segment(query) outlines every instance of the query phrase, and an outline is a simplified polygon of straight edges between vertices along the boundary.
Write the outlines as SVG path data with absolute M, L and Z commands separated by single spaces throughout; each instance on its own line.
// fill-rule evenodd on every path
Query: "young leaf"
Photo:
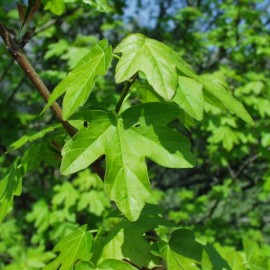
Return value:
M 88 260 L 90 259 L 92 243 L 93 239 L 91 234 L 87 231 L 87 227 L 88 226 L 84 225 L 69 235 L 64 238 L 54 247 L 53 252 L 60 252 L 57 258 L 53 260 L 50 264 L 46 266 L 43 270 L 56 270 L 54 269 L 63 270 L 72 270 L 74 263 L 78 260 Z
M 130 78 L 139 71 L 142 71 L 145 75 L 149 83 L 159 95 L 168 100 L 171 100 L 175 94 L 178 83 L 178 78 L 176 68 L 181 68 L 186 74 L 192 72 L 185 62 L 174 51 L 164 44 L 153 39 L 148 38 L 141 34 L 132 34 L 123 39 L 122 41 L 114 50 L 115 53 L 123 53 L 116 67 L 116 82 L 120 83 Z
M 170 104 L 158 103 L 148 103 L 129 108 L 118 117 L 114 114 L 100 111 L 94 111 L 78 113 L 75 117 L 83 117 L 88 123 L 89 127 L 81 130 L 74 138 L 68 141 L 64 147 L 62 152 L 63 158 L 61 168 L 62 174 L 71 174 L 87 167 L 105 153 L 106 160 L 105 190 L 111 200 L 115 201 L 119 209 L 125 214 L 128 219 L 133 220 L 137 219 L 145 203 L 145 200 L 151 195 L 151 187 L 148 179 L 147 168 L 145 162 L 145 157 L 148 157 L 159 165 L 171 168 L 186 168 L 194 166 L 194 159 L 190 151 L 190 144 L 187 138 L 175 131 L 167 127 L 168 123 L 177 118 L 180 110 L 175 106 Z
M 80 106 L 84 105 L 88 98 L 94 86 L 96 76 L 101 75 L 105 75 L 110 64 L 112 57 L 112 48 L 108 44 L 107 40 L 102 40 L 96 44 L 86 56 L 82 58 L 72 71 L 68 74 L 66 78 L 59 83 L 54 90 L 46 106 L 43 111 L 49 107 L 62 95 L 66 92 L 63 102 L 63 115 L 64 119 L 68 119 Z
M 13 202 L 14 196 L 20 196 L 22 191 L 22 175 L 19 160 L 17 159 L 9 168 L 2 179 L 0 181 L 0 223 L 9 211 L 10 212 L 13 206 Z

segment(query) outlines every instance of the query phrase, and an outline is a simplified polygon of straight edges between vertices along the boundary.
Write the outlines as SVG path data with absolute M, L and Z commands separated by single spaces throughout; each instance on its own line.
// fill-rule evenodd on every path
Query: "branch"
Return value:
M 5 26 L 0 22 L 0 35 L 4 42 L 7 49 L 10 54 L 20 66 L 26 75 L 27 76 L 43 98 L 46 103 L 48 102 L 50 95 L 49 91 L 41 79 L 37 74 L 31 64 L 28 60 L 20 46 L 18 46 L 14 40 Z M 63 120 L 62 114 L 62 110 L 58 103 L 54 102 L 51 106 L 52 111 L 57 120 L 61 123 L 68 134 L 72 137 L 77 133 L 77 129 L 73 126 L 67 121 Z M 94 171 L 103 179 L 105 174 L 103 168 L 97 160 L 93 165 Z
M 31 81 L 40 94 L 47 103 L 51 94 L 35 71 L 34 69 L 26 57 L 22 49 L 17 45 L 4 25 L 0 22 L 0 34 L 5 44 L 7 49 L 10 54 L 20 66 L 22 68 L 26 75 Z M 63 126 L 71 137 L 72 137 L 76 134 L 77 130 L 66 121 L 63 120 L 62 115 L 62 111 L 59 105 L 55 102 L 51 107 L 54 114 L 57 119 Z

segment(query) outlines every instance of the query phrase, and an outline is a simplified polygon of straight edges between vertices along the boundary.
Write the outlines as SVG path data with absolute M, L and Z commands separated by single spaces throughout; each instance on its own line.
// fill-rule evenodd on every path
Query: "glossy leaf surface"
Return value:
M 168 100 L 172 99 L 176 91 L 178 83 L 178 79 L 176 67 L 177 66 L 184 70 L 191 72 L 179 55 L 163 43 L 157 41 L 153 39 L 148 38 L 141 34 L 131 34 L 124 39 L 115 49 L 114 52 L 123 54 L 116 67 L 116 82 L 120 83 L 130 78 L 139 71 L 142 71 L 150 84 L 159 95 Z
M 132 107 L 125 111 L 118 117 L 114 114 L 100 111 L 96 111 L 84 112 L 83 119 L 88 121 L 89 127 L 81 130 L 73 139 L 67 142 L 62 151 L 63 159 L 60 171 L 64 174 L 70 174 L 87 167 L 105 153 L 106 157 L 105 189 L 110 199 L 115 201 L 120 210 L 131 220 L 136 220 L 146 200 L 151 195 L 151 187 L 148 179 L 147 168 L 145 162 L 145 156 L 162 166 L 173 168 L 188 168 L 194 166 L 194 159 L 190 151 L 190 144 L 187 138 L 175 131 L 167 127 L 168 123 L 177 118 L 179 112 L 178 108 L 170 104 L 154 103 L 149 103 Z M 76 117 L 81 117 L 79 112 Z

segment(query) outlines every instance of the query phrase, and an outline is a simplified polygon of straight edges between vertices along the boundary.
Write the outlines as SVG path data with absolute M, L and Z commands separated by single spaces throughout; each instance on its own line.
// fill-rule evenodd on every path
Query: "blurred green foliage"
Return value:
M 42 1 L 39 13 L 34 17 L 33 26 L 37 27 L 34 35 L 24 50 L 49 89 L 53 89 L 59 82 L 99 40 L 106 38 L 114 47 L 127 34 L 138 32 L 165 43 L 181 54 L 184 59 L 193 66 L 197 73 L 208 73 L 215 82 L 226 86 L 245 106 L 256 123 L 252 127 L 225 111 L 221 104 L 219 109 L 209 104 L 206 109 L 207 115 L 202 121 L 194 122 L 187 118 L 182 132 L 191 138 L 193 151 L 198 160 L 195 168 L 178 170 L 162 168 L 149 161 L 151 181 L 155 191 L 149 202 L 157 204 L 163 209 L 165 216 L 179 226 L 193 230 L 197 236 L 194 240 L 191 230 L 187 242 L 193 241 L 193 256 L 187 265 L 198 261 L 198 256 L 204 257 L 202 269 L 208 269 L 209 260 L 226 269 L 270 269 L 269 257 L 270 251 L 270 222 L 269 218 L 270 204 L 270 60 L 270 8 L 267 1 L 249 0 L 182 1 L 170 0 L 151 1 L 104 1 L 107 13 L 99 13 L 99 1 L 81 1 L 81 6 L 71 1 L 50 1 Z M 0 174 L 3 179 L 12 172 L 12 162 L 20 152 L 24 152 L 22 162 L 27 159 L 29 168 L 22 187 L 22 195 L 14 200 L 14 209 L 0 225 L 0 269 L 42 269 L 56 255 L 51 250 L 55 243 L 85 223 L 95 234 L 99 234 L 98 228 L 102 227 L 109 234 L 100 238 L 105 244 L 104 260 L 109 258 L 111 234 L 117 234 L 117 245 L 124 243 L 124 232 L 119 229 L 118 217 L 105 218 L 114 209 L 103 191 L 103 184 L 97 176 L 88 170 L 82 171 L 77 176 L 65 177 L 59 174 L 60 151 L 66 139 L 60 127 L 55 127 L 57 134 L 50 137 L 50 129 L 54 130 L 53 126 L 46 132 L 41 132 L 55 122 L 49 111 L 40 116 L 44 103 L 20 69 L 10 57 L 0 40 L 0 122 L 1 126 L 0 141 Z M 89 101 L 85 104 L 85 108 L 110 110 L 115 107 L 120 89 L 116 93 L 113 75 L 110 71 L 105 78 L 98 77 Z M 0 11 L 0 20 L 10 28 L 19 30 L 19 19 L 13 1 L 2 1 L 4 7 Z M 162 249 L 162 258 L 175 257 L 175 251 L 184 252 L 183 247 L 175 246 L 172 235 L 184 233 L 175 230 L 171 235 L 164 234 L 164 238 L 156 244 Z M 14 150 L 6 154 L 8 146 L 25 135 L 24 139 L 33 142 L 20 147 L 20 143 L 9 146 Z M 144 241 L 143 248 L 150 266 L 156 265 Z M 136 251 L 134 256 L 137 263 L 144 265 Z M 207 242 L 213 245 L 206 245 L 202 254 L 199 247 Z M 138 97 L 134 94 L 130 102 L 136 104 Z M 173 260 L 168 269 L 177 269 Z M 45 149 L 42 156 L 38 154 L 41 147 Z M 137 234 L 141 238 L 147 229 Z M 43 137 L 42 144 L 34 143 Z M 92 257 L 98 257 L 98 250 Z

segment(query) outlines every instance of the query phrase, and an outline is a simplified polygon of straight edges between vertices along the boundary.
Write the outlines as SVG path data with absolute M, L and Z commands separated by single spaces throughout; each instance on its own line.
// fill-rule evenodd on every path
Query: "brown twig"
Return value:
M 0 22 L 0 35 L 3 40 L 6 47 L 9 53 L 15 60 L 20 66 L 35 87 L 38 91 L 45 101 L 47 103 L 51 94 L 41 79 L 37 74 L 29 61 L 25 55 L 24 52 L 20 46 L 16 44 L 16 43 L 5 26 Z M 77 133 L 77 129 L 73 126 L 67 121 L 63 120 L 61 108 L 56 101 L 51 105 L 51 109 L 56 118 L 63 126 L 69 135 L 72 137 Z M 98 175 L 103 179 L 105 174 L 103 169 L 98 161 L 93 164 L 93 168 Z
M 45 101 L 48 102 L 50 95 L 49 91 L 35 71 L 34 69 L 26 57 L 22 49 L 17 45 L 4 25 L 0 22 L 0 34 L 5 44 L 7 49 L 10 54 L 20 66 L 23 70 L 28 78 L 30 79 L 33 84 Z M 51 107 L 54 114 L 57 119 L 63 126 L 71 137 L 72 137 L 76 134 L 77 130 L 71 125 L 66 121 L 63 120 L 61 107 L 55 102 Z

